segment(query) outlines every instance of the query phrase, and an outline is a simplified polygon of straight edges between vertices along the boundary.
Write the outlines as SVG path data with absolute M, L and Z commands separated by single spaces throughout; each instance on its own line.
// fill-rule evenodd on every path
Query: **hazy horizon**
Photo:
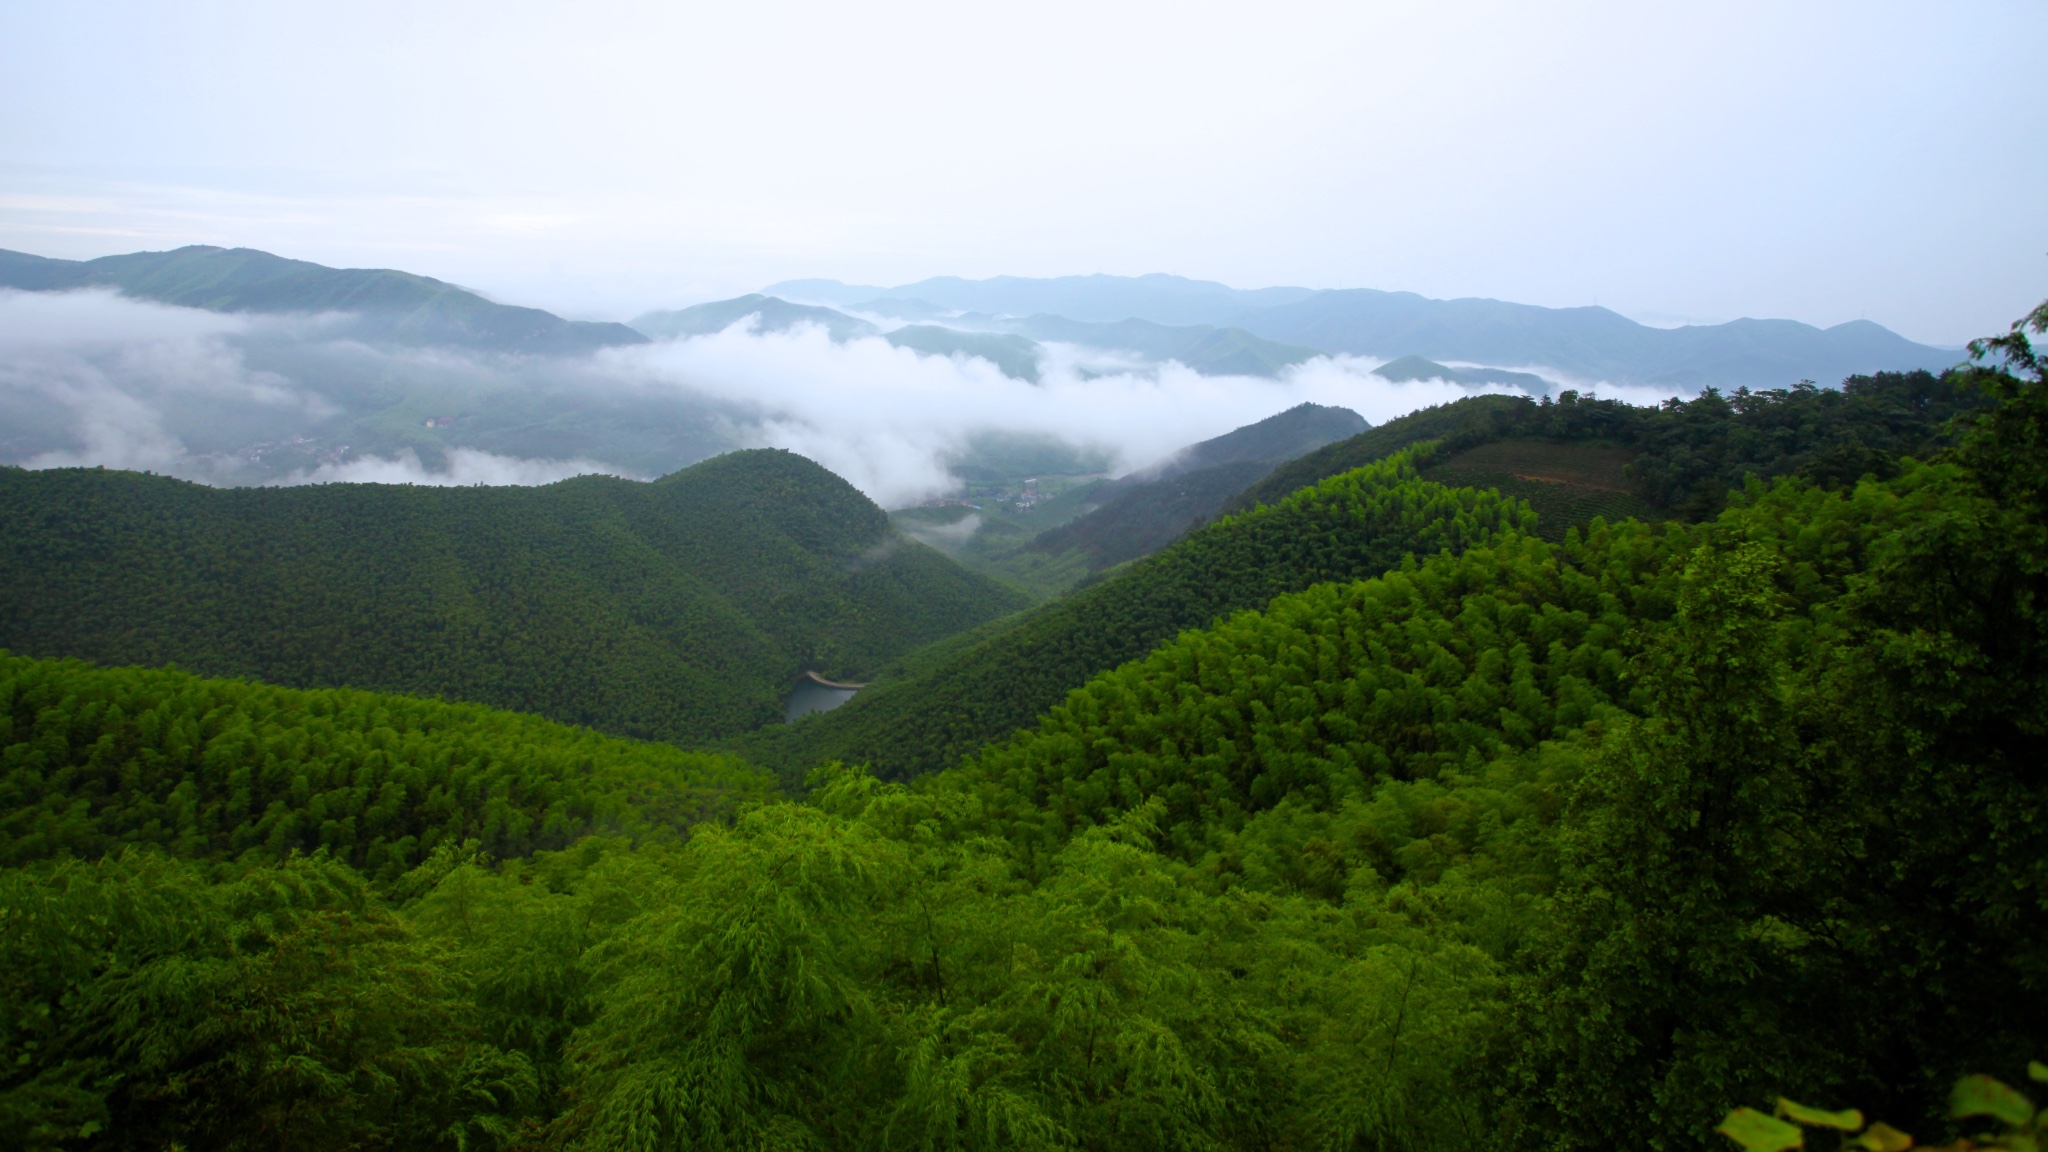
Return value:
M 792 277 L 897 285 L 936 275 L 1176 274 L 1239 286 L 1363 287 L 1564 307 L 1596 304 L 1650 324 L 1781 316 L 1825 327 L 1865 317 L 1917 341 L 1951 347 L 2004 326 L 2048 286 L 2048 222 L 2038 210 L 2048 99 L 2036 70 L 1998 63 L 2004 46 L 2040 41 L 2048 15 L 2038 3 L 1947 5 L 1352 5 L 1038 6 L 1027 19 L 933 4 L 692 9 L 635 4 L 533 5 L 0 5 L 0 247 L 71 259 L 200 243 L 253 247 L 334 266 L 403 268 L 575 318 L 613 318 L 737 295 Z

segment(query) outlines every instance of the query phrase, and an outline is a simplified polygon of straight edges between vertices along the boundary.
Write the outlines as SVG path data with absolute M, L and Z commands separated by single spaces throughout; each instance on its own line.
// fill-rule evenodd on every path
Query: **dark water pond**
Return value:
M 798 683 L 788 698 L 786 709 L 786 722 L 793 722 L 806 715 L 832 710 L 853 698 L 858 689 L 831 687 L 809 680 L 803 680 Z

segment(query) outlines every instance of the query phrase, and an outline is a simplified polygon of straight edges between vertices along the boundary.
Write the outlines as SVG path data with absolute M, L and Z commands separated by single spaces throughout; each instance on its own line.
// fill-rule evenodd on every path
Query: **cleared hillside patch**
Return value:
M 1454 487 L 1492 488 L 1527 503 L 1539 514 L 1538 533 L 1547 540 L 1562 540 L 1568 527 L 1588 525 L 1596 516 L 1615 522 L 1626 518 L 1659 519 L 1655 508 L 1632 491 L 1627 466 L 1638 454 L 1634 448 L 1595 442 L 1563 443 L 1532 439 L 1510 439 L 1485 444 L 1459 452 L 1422 473 L 1426 478 Z

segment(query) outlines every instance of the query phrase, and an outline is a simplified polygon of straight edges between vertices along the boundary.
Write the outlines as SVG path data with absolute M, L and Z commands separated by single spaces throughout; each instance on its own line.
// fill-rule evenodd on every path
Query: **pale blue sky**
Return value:
M 1644 318 L 1787 316 L 1825 325 L 1866 316 L 1922 341 L 1952 344 L 2000 328 L 2048 293 L 2048 84 L 2037 65 L 2048 28 L 2046 3 L 1130 3 L 932 4 L 109 3 L 0 1 L 0 246 L 72 258 L 198 242 L 253 246 L 331 264 L 400 266 L 575 315 L 612 317 L 734 294 L 791 276 L 897 283 L 934 275 L 1174 272 L 1247 286 L 1373 287 L 1559 305 L 1598 303 Z

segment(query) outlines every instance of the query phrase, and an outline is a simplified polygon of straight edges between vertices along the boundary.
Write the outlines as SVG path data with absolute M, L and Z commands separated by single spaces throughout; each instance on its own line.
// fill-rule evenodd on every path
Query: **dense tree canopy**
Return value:
M 1283 498 L 1298 487 L 1376 460 L 1422 440 L 1442 441 L 1445 455 L 1504 439 L 1537 438 L 1557 443 L 1605 444 L 1629 449 L 1636 457 L 1630 469 L 1632 494 L 1656 511 L 1696 520 L 1716 514 L 1729 493 L 1741 489 L 1746 479 L 1796 475 L 1824 484 L 1852 484 L 1866 474 L 1892 475 L 1905 457 L 1926 458 L 1948 442 L 1947 428 L 1954 417 L 1983 407 L 1987 399 L 1968 368 L 1937 375 L 1922 370 L 1849 377 L 1837 388 L 1822 388 L 1805 381 L 1788 388 L 1723 392 L 1710 387 L 1690 401 L 1675 398 L 1651 409 L 1568 391 L 1540 403 L 1519 396 L 1479 396 L 1419 411 L 1293 460 L 1238 496 L 1229 507 L 1240 510 Z
M 36 661 L 0 653 L 0 865 L 58 855 L 95 858 L 124 845 L 151 845 L 194 859 L 284 858 L 295 852 L 323 851 L 374 876 L 394 878 L 442 846 L 476 840 L 493 855 L 523 855 L 595 834 L 661 838 L 771 789 L 766 777 L 732 758 L 615 738 L 526 716 L 474 706 L 348 690 L 299 691 L 164 671 L 96 668 L 76 661 Z
M 1850 378 L 1838 390 L 1812 387 L 1704 395 L 1651 410 L 1567 393 L 1557 403 L 1490 394 L 1422 410 L 1286 463 L 1234 503 L 1239 510 L 1064 600 L 920 655 L 918 665 L 886 671 L 882 683 L 848 706 L 785 731 L 761 731 L 735 747 L 789 775 L 826 758 L 868 763 L 885 776 L 900 777 L 948 767 L 978 747 L 1021 728 L 1089 676 L 1135 658 L 1178 633 L 1314 584 L 1377 574 L 1407 555 L 1463 545 L 1500 523 L 1490 504 L 1471 506 L 1472 528 L 1445 532 L 1431 519 L 1449 514 L 1432 503 L 1355 495 L 1396 485 L 1416 471 L 1449 487 L 1488 490 L 1537 517 L 1534 529 L 1553 543 L 1600 520 L 1710 517 L 1747 478 L 1799 475 L 1824 486 L 1895 474 L 1903 459 L 1932 453 L 1948 442 L 1947 421 L 1983 406 L 1983 394 L 1962 375 L 1914 372 Z M 1395 473 L 1356 471 L 1363 466 L 1397 461 Z
M 741 752 L 793 775 L 826 759 L 866 762 L 886 777 L 901 778 L 945 767 L 982 745 L 1023 727 L 1089 677 L 1142 655 L 1186 629 L 1203 627 L 1232 612 L 1264 606 L 1273 596 L 1328 581 L 1357 579 L 1399 565 L 1405 556 L 1461 549 L 1503 529 L 1533 526 L 1528 509 L 1496 494 L 1416 482 L 1416 453 L 1407 453 L 1303 489 L 1275 506 L 1218 522 L 1092 588 L 920 657 L 922 662 L 830 713 L 735 743 Z
M 1965 381 L 1996 403 L 1961 426 L 1952 449 L 1860 477 L 1752 479 L 1708 520 L 1606 523 L 1546 541 L 1515 503 L 1421 480 L 1410 461 L 1387 462 L 1302 495 L 1293 524 L 1326 524 L 1299 555 L 1355 558 L 1345 525 L 1408 525 L 1418 535 L 1381 568 L 1284 591 L 1093 674 L 1022 729 L 910 782 L 830 763 L 814 769 L 802 799 L 769 798 L 740 765 L 454 705 L 274 689 L 54 661 L 9 660 L 7 827 L 65 827 L 0 870 L 0 1120 L 25 1148 L 965 1149 L 1705 1148 L 1731 1105 L 1775 1096 L 1862 1102 L 1933 1144 L 1957 1135 L 1947 1089 L 1964 1072 L 2021 1068 L 2048 1036 L 2048 634 L 2044 634 L 2048 388 L 2026 335 L 2048 327 L 2044 308 Z M 369 800 L 353 781 L 374 758 L 440 837 L 376 866 L 357 840 L 238 838 L 236 789 L 263 780 L 270 813 Z M 1443 512 L 1435 537 L 1404 518 L 1418 508 Z
M 805 669 L 849 679 L 908 650 L 1022 606 L 1022 598 L 895 534 L 882 510 L 825 469 L 787 452 L 763 450 L 722 456 L 649 484 L 591 475 L 540 488 L 440 488 L 355 484 L 222 491 L 160 477 L 88 469 L 0 470 L 0 646 L 28 655 L 81 657 L 110 663 L 176 663 L 203 674 L 243 676 L 300 687 L 350 687 L 440 695 L 526 711 L 623 735 L 699 743 L 780 719 L 786 690 Z

